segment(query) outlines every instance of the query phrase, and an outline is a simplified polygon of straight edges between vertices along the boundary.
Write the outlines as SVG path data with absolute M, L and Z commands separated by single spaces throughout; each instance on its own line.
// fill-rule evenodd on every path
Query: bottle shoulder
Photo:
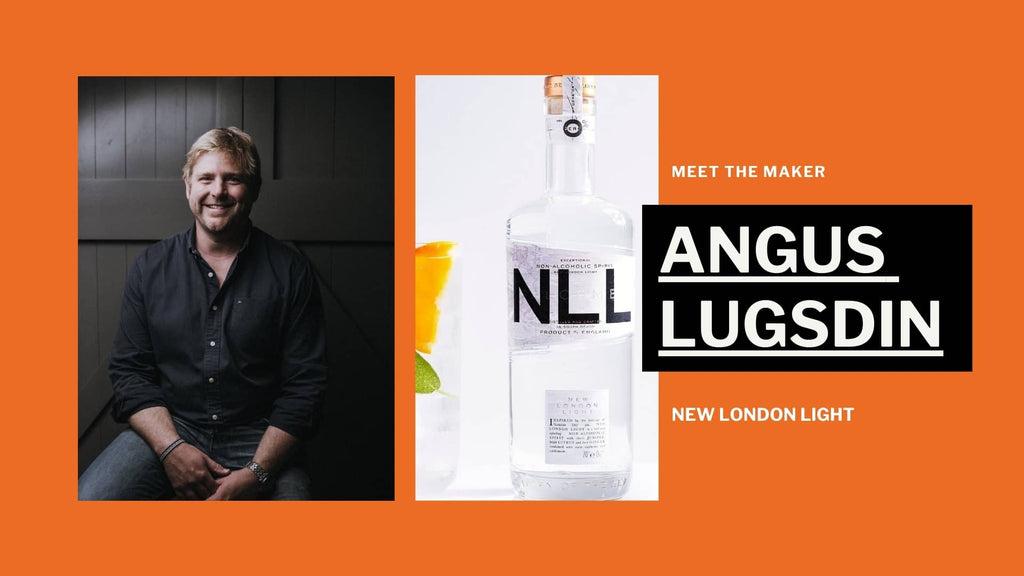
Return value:
M 511 241 L 533 242 L 537 244 L 570 248 L 605 247 L 623 250 L 632 250 L 632 218 L 625 210 L 602 198 L 590 195 L 566 195 L 562 196 L 545 196 L 519 207 L 510 214 L 507 223 L 507 238 Z
M 518 207 L 509 214 L 510 221 L 518 217 L 542 215 L 553 217 L 560 217 L 567 213 L 576 213 L 591 216 L 598 219 L 605 218 L 618 224 L 632 226 L 632 218 L 628 212 L 613 203 L 598 196 L 588 195 L 566 195 L 562 196 L 543 196 Z

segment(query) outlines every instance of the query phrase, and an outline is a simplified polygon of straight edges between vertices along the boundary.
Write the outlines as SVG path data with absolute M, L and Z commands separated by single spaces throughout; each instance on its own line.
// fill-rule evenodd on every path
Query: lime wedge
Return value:
M 416 351 L 415 377 L 416 381 L 416 393 L 425 394 L 433 393 L 439 389 L 441 385 L 440 379 L 436 372 L 424 358 Z

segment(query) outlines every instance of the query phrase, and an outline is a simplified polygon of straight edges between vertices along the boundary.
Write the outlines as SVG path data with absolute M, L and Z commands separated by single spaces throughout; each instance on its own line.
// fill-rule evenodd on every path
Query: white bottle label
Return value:
M 608 431 L 609 419 L 608 390 L 545 390 L 546 407 L 545 438 L 545 464 L 604 464 L 608 456 Z
M 593 144 L 595 140 L 595 118 L 593 114 L 586 114 L 584 109 L 583 84 L 583 76 L 564 75 L 562 79 L 562 109 L 560 115 L 548 115 L 547 120 L 547 129 L 551 137 L 551 142 Z
M 513 350 L 618 338 L 632 334 L 633 324 L 635 261 L 632 256 L 572 250 L 550 249 L 519 242 L 510 242 L 508 247 L 510 344 Z

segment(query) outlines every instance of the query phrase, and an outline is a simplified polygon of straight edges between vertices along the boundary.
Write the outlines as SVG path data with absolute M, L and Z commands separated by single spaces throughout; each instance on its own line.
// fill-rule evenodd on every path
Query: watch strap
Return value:
M 251 460 L 244 466 L 253 472 L 257 479 L 260 485 L 266 485 L 270 479 L 270 474 L 257 463 Z

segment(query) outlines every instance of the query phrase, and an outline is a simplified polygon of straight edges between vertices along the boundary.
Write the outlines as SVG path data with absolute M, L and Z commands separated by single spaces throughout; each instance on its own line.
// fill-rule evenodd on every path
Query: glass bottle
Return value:
M 633 225 L 628 214 L 594 194 L 596 83 L 591 76 L 548 76 L 544 83 L 547 138 L 546 195 L 512 212 L 507 222 L 509 309 L 509 352 L 512 483 L 517 497 L 528 499 L 567 500 L 619 499 L 628 490 L 632 461 L 631 438 L 632 348 L 634 293 Z

